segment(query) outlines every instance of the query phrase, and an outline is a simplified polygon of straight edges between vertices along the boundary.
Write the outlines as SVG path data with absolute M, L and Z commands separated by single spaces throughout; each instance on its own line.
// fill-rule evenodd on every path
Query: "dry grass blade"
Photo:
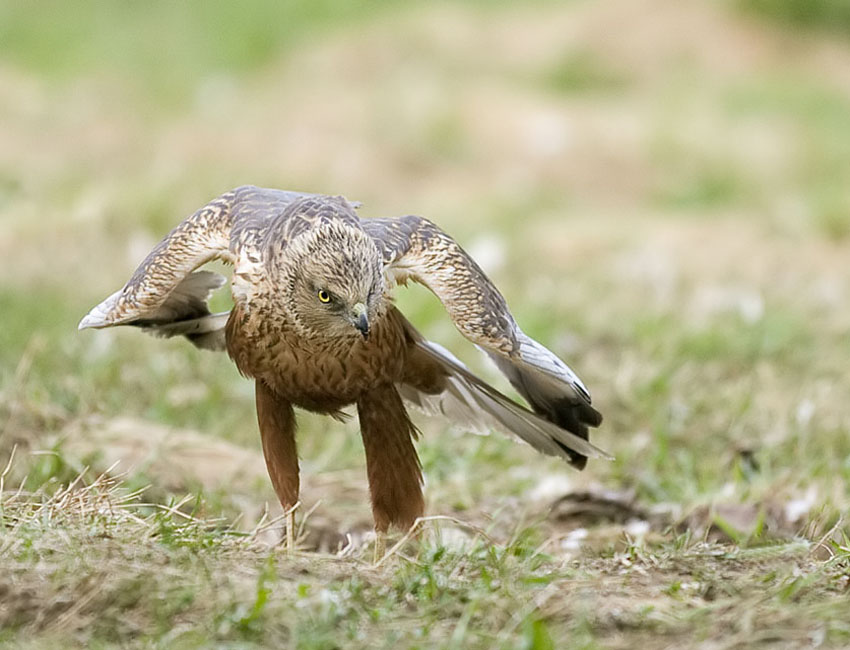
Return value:
M 446 521 L 454 524 L 461 528 L 469 530 L 485 540 L 490 544 L 494 544 L 492 538 L 480 527 L 455 517 L 444 515 L 435 515 L 433 516 L 419 517 L 414 522 L 410 529 L 390 549 L 379 561 L 373 565 L 377 568 L 382 566 L 392 557 L 398 554 L 401 548 L 416 535 L 425 524 Z
M 5 489 L 5 480 L 11 469 L 14 460 L 18 445 L 14 444 L 11 450 L 9 458 L 7 463 L 3 470 L 0 474 L 0 496 L 4 495 Z
M 264 508 L 263 513 L 257 523 L 247 536 L 250 540 L 255 540 L 263 534 L 271 531 L 284 530 L 287 518 L 301 508 L 301 503 L 299 500 L 290 508 L 286 510 L 281 514 L 271 519 L 268 519 L 268 509 L 267 504 Z M 319 504 L 315 504 L 305 515 L 305 517 L 309 516 Z M 301 528 L 299 527 L 299 535 Z
M 810 554 L 814 554 L 821 549 L 825 550 L 831 559 L 835 557 L 835 553 L 827 541 L 832 539 L 836 532 L 842 529 L 844 522 L 844 516 L 842 512 L 839 516 L 835 524 L 811 547 Z

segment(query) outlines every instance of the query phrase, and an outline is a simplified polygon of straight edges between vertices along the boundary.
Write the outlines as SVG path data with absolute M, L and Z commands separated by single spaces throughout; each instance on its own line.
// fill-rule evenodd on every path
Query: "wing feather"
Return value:
M 220 196 L 184 220 L 169 233 L 146 257 L 123 288 L 93 308 L 80 322 L 79 329 L 100 328 L 132 323 L 137 320 L 155 317 L 176 290 L 191 295 L 197 294 L 198 286 L 191 281 L 185 284 L 188 275 L 202 264 L 217 258 L 230 261 L 231 206 L 236 195 L 235 191 Z
M 362 219 L 363 227 L 375 240 L 383 254 L 386 274 L 390 282 L 403 284 L 411 280 L 426 286 L 440 299 L 458 330 L 493 359 L 499 369 L 516 389 L 528 402 L 534 412 L 550 422 L 584 440 L 588 440 L 588 428 L 598 426 L 603 417 L 592 407 L 590 393 L 572 369 L 547 348 L 525 334 L 516 323 L 504 298 L 478 265 L 456 241 L 429 220 L 414 215 L 392 219 Z M 587 455 L 576 449 L 570 456 L 571 463 L 580 468 L 585 465 Z
M 447 350 L 438 344 L 423 338 L 408 325 L 408 332 L 418 350 L 426 355 L 443 370 L 445 377 L 442 392 L 430 393 L 410 383 L 402 383 L 398 386 L 400 394 L 411 405 L 428 414 L 444 416 L 458 426 L 471 431 L 485 434 L 495 429 L 505 433 L 515 435 L 542 453 L 563 458 L 574 464 L 576 455 L 611 459 L 610 455 L 569 430 L 518 404 L 473 374 L 466 366 Z
M 245 186 L 221 195 L 185 219 L 160 241 L 137 268 L 125 286 L 94 307 L 80 322 L 79 329 L 133 325 L 159 336 L 184 335 L 200 348 L 223 349 L 223 329 L 226 319 L 220 314 L 211 314 L 207 304 L 210 293 L 223 285 L 226 280 L 220 275 L 206 271 L 194 272 L 199 266 L 216 259 L 237 265 L 244 252 L 256 251 L 270 219 L 281 214 L 287 207 L 296 201 L 314 196 L 310 194 Z

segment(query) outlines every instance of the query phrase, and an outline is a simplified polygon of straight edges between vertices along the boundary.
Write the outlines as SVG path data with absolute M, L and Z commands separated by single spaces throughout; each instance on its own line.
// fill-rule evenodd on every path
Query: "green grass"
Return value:
M 3 640 L 26 643 L 14 630 L 39 630 L 44 644 L 56 640 L 63 629 L 65 643 L 82 640 L 90 647 L 161 644 L 171 647 L 207 647 L 220 644 L 259 647 L 280 644 L 304 648 L 371 647 L 553 648 L 559 639 L 571 638 L 583 648 L 630 637 L 664 643 L 710 638 L 716 625 L 724 622 L 731 637 L 777 639 L 798 643 L 806 638 L 788 614 L 806 615 L 807 629 L 833 641 L 847 641 L 849 630 L 839 621 L 850 549 L 837 543 L 828 562 L 813 562 L 811 544 L 797 542 L 737 551 L 698 543 L 649 547 L 638 544 L 585 563 L 566 562 L 539 550 L 539 537 L 520 533 L 502 547 L 475 538 L 461 549 L 447 548 L 429 534 L 407 550 L 414 555 L 377 569 L 361 559 L 343 560 L 309 553 L 290 557 L 258 544 L 255 534 L 242 534 L 163 509 L 146 515 L 134 497 L 103 477 L 73 494 L 62 491 L 49 497 L 42 493 L 3 502 L 6 567 L 0 589 L 19 593 L 14 606 L 4 610 Z
M 162 1 L 141 4 L 92 1 L 81 2 L 70 12 L 62 2 L 48 2 L 36 8 L 26 8 L 12 1 L 0 4 L 0 38 L 3 42 L 5 56 L 14 63 L 60 79 L 66 79 L 95 70 L 119 77 L 130 71 L 148 88 L 163 98 L 182 103 L 193 99 L 198 84 L 210 76 L 246 73 L 283 55 L 298 43 L 313 39 L 335 26 L 369 18 L 385 8 L 399 3 L 386 3 L 381 7 L 332 0 L 272 2 L 255 2 L 243 7 L 226 2 L 174 4 Z
M 824 37 L 835 70 L 850 69 L 850 47 L 814 31 L 801 36 L 742 19 L 737 5 L 687 4 L 631 14 L 629 50 L 613 59 L 610 27 L 622 24 L 621 8 L 603 3 L 384 3 L 370 7 L 335 1 L 251 4 L 84 3 L 62 13 L 58 3 L 0 7 L 0 284 L 0 645 L 15 647 L 583 648 L 849 645 L 846 606 L 850 496 L 846 244 L 850 228 L 850 95 L 840 78 L 797 52 Z M 485 258 L 522 328 L 566 359 L 586 382 L 606 420 L 593 440 L 616 455 L 613 462 L 592 461 L 581 475 L 505 437 L 464 435 L 437 421 L 418 419 L 429 520 L 380 567 L 372 567 L 365 462 L 356 424 L 299 413 L 302 476 L 301 551 L 289 557 L 279 545 L 281 524 L 260 451 L 251 386 L 225 357 L 131 331 L 76 331 L 86 310 L 120 286 L 150 247 L 180 219 L 217 193 L 246 182 L 341 193 L 364 201 L 364 216 L 409 213 L 428 215 Z M 511 392 L 452 327 L 439 302 L 421 287 L 399 292 L 397 304 L 426 335 L 446 345 L 485 377 Z M 705 30 L 691 45 L 668 26 L 682 19 Z M 728 42 L 738 30 L 763 53 L 754 59 Z M 216 310 L 229 307 L 226 291 L 214 299 Z
M 740 7 L 747 12 L 765 17 L 795 27 L 818 28 L 824 30 L 837 32 L 846 35 L 850 35 L 850 7 L 842 0 L 809 0 L 802 2 L 791 0 L 737 0 Z
M 592 55 L 580 52 L 569 52 L 545 74 L 544 81 L 546 86 L 561 93 L 613 92 L 622 91 L 628 82 L 624 74 L 612 67 L 602 63 Z

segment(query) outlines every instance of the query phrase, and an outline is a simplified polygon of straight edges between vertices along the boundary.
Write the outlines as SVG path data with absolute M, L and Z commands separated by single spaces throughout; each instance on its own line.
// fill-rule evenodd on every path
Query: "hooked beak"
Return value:
M 357 303 L 353 308 L 351 316 L 352 316 L 352 323 L 356 329 L 360 332 L 364 339 L 364 340 L 368 340 L 370 329 L 370 324 L 368 319 L 366 306 L 362 303 Z

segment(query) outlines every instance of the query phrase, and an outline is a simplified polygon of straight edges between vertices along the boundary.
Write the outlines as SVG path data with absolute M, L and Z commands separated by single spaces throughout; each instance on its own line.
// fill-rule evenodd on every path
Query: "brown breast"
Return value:
M 358 337 L 332 345 L 321 345 L 301 339 L 292 333 L 267 332 L 259 323 L 250 323 L 236 306 L 228 322 L 227 333 L 228 351 L 242 374 L 261 379 L 281 397 L 300 407 L 317 412 L 332 413 L 357 401 L 361 394 L 382 384 L 398 382 L 402 377 L 407 346 L 403 329 L 393 310 L 373 324 L 369 340 Z

